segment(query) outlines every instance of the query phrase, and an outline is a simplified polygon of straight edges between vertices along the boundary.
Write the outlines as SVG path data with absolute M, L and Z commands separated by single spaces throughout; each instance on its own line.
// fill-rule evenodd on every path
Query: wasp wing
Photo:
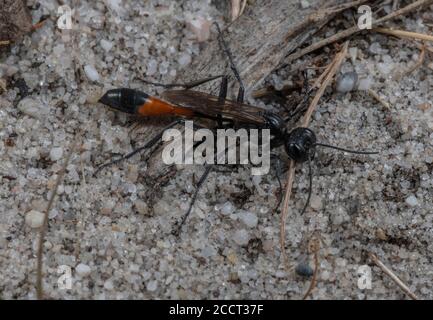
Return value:
M 266 110 L 258 107 L 240 103 L 230 100 L 224 100 L 223 104 L 219 101 L 218 97 L 205 93 L 189 90 L 167 90 L 161 94 L 161 97 L 171 103 L 179 106 L 192 109 L 198 116 L 202 116 L 214 119 L 222 118 L 224 120 L 230 120 L 239 123 L 246 123 L 258 125 L 262 125 L 266 124 L 265 114 Z

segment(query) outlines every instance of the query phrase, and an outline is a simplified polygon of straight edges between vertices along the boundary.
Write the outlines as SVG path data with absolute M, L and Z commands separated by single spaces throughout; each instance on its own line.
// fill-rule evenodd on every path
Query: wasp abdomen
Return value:
M 123 112 L 133 114 L 138 114 L 142 116 L 162 116 L 167 115 L 188 116 L 190 117 L 194 115 L 193 109 L 174 105 L 165 101 L 159 99 L 155 97 L 150 96 L 143 92 L 137 90 L 126 88 L 121 88 L 117 89 L 111 89 L 98 101 L 108 106 Z
M 100 102 L 108 106 L 118 110 L 126 113 L 135 114 L 140 107 L 148 101 L 149 97 L 146 93 L 133 89 L 125 88 L 119 88 L 117 89 L 113 89 L 106 92 L 99 101 Z

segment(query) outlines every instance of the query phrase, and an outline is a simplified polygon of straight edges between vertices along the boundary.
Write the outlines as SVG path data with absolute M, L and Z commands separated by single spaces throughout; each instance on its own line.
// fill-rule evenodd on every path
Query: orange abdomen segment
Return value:
M 169 103 L 161 100 L 154 97 L 149 97 L 145 103 L 138 108 L 138 113 L 143 116 L 155 116 L 168 115 L 189 116 L 195 115 L 192 109 L 176 106 Z

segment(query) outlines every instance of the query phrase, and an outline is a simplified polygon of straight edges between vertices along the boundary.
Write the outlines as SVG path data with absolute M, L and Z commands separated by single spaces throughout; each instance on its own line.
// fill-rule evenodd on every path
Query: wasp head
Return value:
M 285 143 L 286 150 L 289 157 L 296 162 L 301 163 L 307 161 L 309 157 L 312 159 L 315 152 L 316 136 L 313 131 L 307 128 L 302 127 L 298 127 L 290 132 L 287 136 Z

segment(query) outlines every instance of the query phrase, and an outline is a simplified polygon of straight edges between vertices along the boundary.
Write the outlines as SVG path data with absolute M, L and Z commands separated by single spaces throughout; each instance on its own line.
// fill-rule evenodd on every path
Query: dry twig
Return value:
M 63 165 L 59 173 L 54 187 L 51 194 L 44 216 L 44 220 L 42 225 L 39 231 L 39 239 L 37 253 L 37 276 L 36 285 L 37 299 L 41 300 L 44 296 L 43 291 L 43 246 L 47 229 L 48 223 L 48 215 L 51 210 L 54 203 L 55 196 L 57 195 L 57 191 L 60 184 L 66 171 L 66 168 L 69 162 L 76 145 L 76 140 L 72 146 L 67 155 Z
M 407 70 L 400 74 L 397 74 L 394 78 L 394 80 L 398 81 L 399 80 L 405 76 L 410 74 L 423 65 L 425 59 L 426 47 L 424 44 L 421 49 L 420 55 L 417 62 L 412 66 L 407 69 Z
M 247 3 L 247 0 L 231 0 L 231 19 L 232 23 L 234 21 L 242 15 Z
M 353 26 L 353 27 L 337 33 L 329 37 L 315 43 L 288 56 L 285 60 L 284 64 L 289 64 L 293 61 L 298 59 L 303 56 L 319 49 L 330 44 L 341 40 L 351 36 L 362 31 L 364 31 L 357 26 Z M 419 0 L 401 9 L 395 11 L 383 17 L 372 22 L 373 26 L 381 25 L 382 24 L 401 15 L 404 15 L 415 10 L 419 8 L 433 3 L 433 0 Z
M 310 283 L 309 287 L 303 297 L 302 300 L 306 300 L 306 298 L 310 295 L 312 291 L 315 287 L 317 282 L 317 278 L 319 267 L 319 257 L 320 243 L 320 239 L 317 235 L 317 237 L 312 237 L 309 242 L 309 253 L 313 253 L 314 265 L 314 271 L 312 279 Z
M 283 260 L 283 262 L 287 269 L 289 269 L 287 257 L 285 250 L 285 227 L 288 214 L 289 202 L 292 190 L 295 172 L 295 162 L 292 160 L 290 160 L 289 165 L 287 182 L 286 186 L 286 190 L 283 205 L 283 210 L 281 214 L 280 231 L 280 243 L 281 253 Z
M 319 11 L 312 14 L 303 22 L 307 24 L 311 23 L 315 21 L 319 21 L 321 20 L 323 16 L 328 16 L 340 13 L 351 8 L 356 7 L 365 3 L 369 1 L 370 0 L 358 0 L 343 4 L 337 5 L 324 8 Z
M 425 44 L 426 43 L 421 44 L 417 43 L 417 47 L 421 50 L 423 49 L 421 48 L 425 48 L 425 50 L 431 53 L 433 53 L 433 47 L 430 47 Z
M 1 78 L 0 79 L 0 93 L 8 91 L 7 90 L 7 84 L 5 79 Z
M 310 105 L 304 117 L 303 124 L 304 127 L 308 127 L 310 120 L 311 116 L 316 108 L 319 101 L 332 79 L 339 69 L 347 54 L 348 46 L 349 42 L 346 42 L 343 47 L 341 51 L 337 54 L 331 64 L 327 67 L 325 71 L 319 78 L 323 80 L 317 93 Z M 288 176 L 287 180 L 286 189 L 281 217 L 280 228 L 280 242 L 281 252 L 285 266 L 288 267 L 287 261 L 287 257 L 285 253 L 285 226 L 289 211 L 289 204 L 295 172 L 295 164 L 292 159 L 289 164 Z M 315 85 L 318 85 L 318 81 L 316 81 Z
M 270 0 L 255 0 L 253 5 L 248 5 L 243 14 L 223 31 L 223 35 L 233 55 L 233 62 L 237 67 L 246 90 L 245 95 L 249 95 L 283 60 L 286 55 L 296 50 L 335 17 L 339 11 L 335 13 L 337 9 L 346 8 L 348 4 L 342 7 L 338 5 L 345 1 L 337 0 L 318 0 L 311 2 L 311 6 L 305 9 L 299 8 L 299 0 L 272 1 L 272 5 L 269 5 Z M 194 72 L 179 73 L 176 81 L 191 81 L 201 78 L 205 78 L 212 74 L 226 74 L 227 61 L 225 55 L 221 54 L 218 41 L 212 41 L 201 54 L 188 68 Z M 203 89 L 212 94 L 217 94 L 219 87 L 219 82 L 215 81 L 203 86 Z M 229 85 L 230 92 L 236 92 L 238 84 L 231 78 Z M 349 4 L 360 3 L 368 0 L 360 0 Z M 223 56 L 222 63 L 214 63 L 220 61 Z M 260 19 L 263 23 L 257 24 Z M 294 16 L 292 12 L 298 12 Z
M 401 281 L 390 269 L 383 264 L 375 254 L 369 252 L 369 256 L 374 263 L 386 274 L 413 300 L 418 300 L 418 297 L 410 290 L 408 286 Z
M 401 38 L 407 38 L 426 41 L 433 41 L 433 36 L 431 35 L 424 34 L 420 33 L 412 32 L 401 30 L 396 30 L 384 28 L 374 28 L 373 31 L 384 34 L 395 36 Z
M 356 0 L 358 1 L 354 1 L 339 5 L 335 6 L 329 9 L 332 9 L 332 11 L 337 13 L 355 7 L 357 7 L 369 1 L 370 0 Z
M 327 76 L 322 75 L 318 78 L 324 78 L 323 82 L 321 82 L 321 85 L 316 95 L 313 99 L 304 117 L 303 124 L 304 127 L 308 127 L 311 117 L 317 106 L 320 99 L 331 82 L 334 76 L 337 72 L 345 59 L 347 54 L 349 42 L 346 42 L 343 46 L 342 50 L 338 53 L 329 67 L 325 71 Z
M 384 107 L 385 107 L 385 109 L 389 110 L 391 109 L 389 104 L 380 97 L 374 90 L 370 89 L 369 88 L 367 92 Z

